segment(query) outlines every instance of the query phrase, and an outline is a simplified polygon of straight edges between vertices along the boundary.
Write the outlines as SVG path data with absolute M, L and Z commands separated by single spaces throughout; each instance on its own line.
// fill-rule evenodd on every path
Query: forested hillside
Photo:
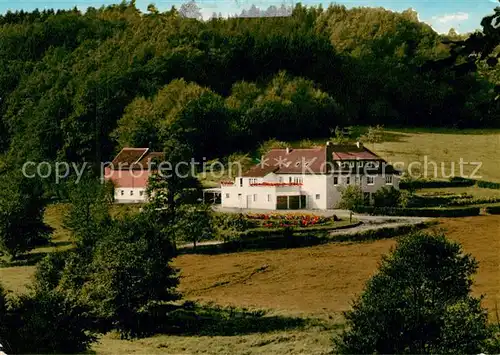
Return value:
M 9 13 L 0 18 L 0 151 L 14 163 L 29 160 L 103 161 L 110 158 L 121 146 L 150 146 L 161 150 L 168 140 L 180 135 L 191 144 L 197 155 L 209 158 L 251 148 L 269 138 L 296 139 L 324 136 L 336 125 L 379 124 L 406 126 L 487 127 L 498 126 L 500 108 L 495 100 L 494 86 L 499 77 L 488 68 L 473 74 L 454 71 L 447 68 L 432 71 L 422 69 L 426 61 L 447 58 L 450 49 L 429 26 L 419 22 L 414 12 L 395 13 L 381 9 L 358 8 L 349 10 L 341 6 L 332 6 L 325 10 L 298 6 L 289 18 L 231 19 L 215 19 L 205 22 L 181 17 L 175 9 L 160 14 L 153 6 L 148 13 L 141 13 L 132 2 L 99 9 L 89 9 L 84 15 L 78 11 Z

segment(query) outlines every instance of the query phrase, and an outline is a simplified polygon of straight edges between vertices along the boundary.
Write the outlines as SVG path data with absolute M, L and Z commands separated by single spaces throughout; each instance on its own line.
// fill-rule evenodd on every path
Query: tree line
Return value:
M 202 149 L 207 158 L 252 148 L 269 138 L 300 139 L 324 135 L 329 128 L 351 124 L 405 126 L 486 127 L 498 125 L 498 107 L 494 91 L 497 81 L 494 69 L 484 68 L 473 73 L 457 71 L 454 62 L 430 68 L 428 62 L 441 63 L 454 54 L 453 45 L 442 43 L 447 37 L 436 33 L 410 10 L 397 14 L 383 9 L 358 8 L 350 9 L 334 4 L 325 9 L 296 5 L 290 17 L 235 18 L 201 21 L 183 16 L 176 9 L 160 12 L 152 6 L 142 14 L 132 2 L 95 9 L 90 7 L 84 14 L 77 10 L 8 13 L 0 17 L 0 147 L 5 159 L 15 164 L 27 160 L 57 160 L 99 162 L 108 159 L 123 145 L 146 145 L 151 141 L 155 149 L 163 150 L 166 135 L 188 131 L 196 150 Z

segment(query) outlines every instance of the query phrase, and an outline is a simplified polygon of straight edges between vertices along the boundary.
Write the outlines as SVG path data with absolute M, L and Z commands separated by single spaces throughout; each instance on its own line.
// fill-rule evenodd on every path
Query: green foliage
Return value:
M 390 187 L 383 187 L 375 192 L 373 195 L 374 203 L 374 207 L 396 207 L 401 205 L 402 199 L 402 195 L 401 191 L 392 186 Z
M 80 12 L 76 10 L 54 12 L 10 13 L 0 17 L 0 98 L 0 150 L 19 166 L 27 160 L 87 162 L 96 164 L 111 158 L 121 146 L 149 146 L 161 151 L 172 135 L 181 135 L 193 148 L 194 157 L 224 156 L 235 150 L 246 151 L 269 139 L 292 140 L 325 137 L 325 128 L 358 123 L 366 125 L 388 124 L 393 125 L 498 126 L 500 109 L 493 89 L 499 77 L 495 70 L 486 68 L 477 76 L 462 75 L 446 67 L 436 71 L 420 70 L 421 63 L 448 56 L 450 47 L 440 43 L 441 37 L 425 24 L 410 10 L 400 13 L 379 9 L 332 6 L 325 10 L 297 5 L 290 17 L 269 17 L 254 21 L 225 19 L 203 22 L 181 16 L 176 9 L 160 12 L 152 6 L 144 15 L 131 2 Z
M 13 258 L 15 258 L 37 246 L 47 243 L 52 230 L 43 221 L 46 200 L 44 200 L 42 186 L 39 180 L 35 178 L 30 179 L 16 172 L 0 174 L 0 248 L 1 252 Z
M 68 252 L 55 252 L 49 254 L 39 262 L 37 263 L 32 286 L 35 292 L 41 292 L 39 293 L 49 292 L 56 289 L 60 282 L 68 259 Z
M 354 210 L 359 213 L 367 213 L 373 215 L 403 216 L 428 217 L 457 217 L 476 216 L 480 214 L 480 207 L 468 207 L 446 208 L 409 208 L 387 207 L 382 207 L 366 206 L 358 205 Z
M 377 143 L 378 143 L 382 142 L 383 138 L 383 126 L 379 125 L 378 125 L 374 127 L 370 126 L 365 134 L 358 138 L 361 142 L 366 143 L 372 144 L 373 146 Z
M 89 268 L 90 272 L 82 286 L 80 298 L 88 305 L 98 317 L 111 322 L 114 328 L 118 329 L 123 336 L 134 336 L 141 333 L 138 324 L 138 319 L 144 308 L 151 304 L 176 300 L 180 297 L 175 289 L 179 283 L 176 271 L 169 263 L 174 255 L 174 249 L 169 235 L 163 232 L 154 221 L 154 217 L 146 213 L 142 213 L 138 215 L 131 216 L 115 221 L 107 236 L 96 245 Z
M 196 249 L 196 244 L 203 240 L 213 239 L 214 232 L 213 221 L 213 214 L 211 205 L 201 205 L 189 206 L 190 205 L 182 207 L 177 215 L 175 227 L 177 237 L 182 240 L 192 242 L 193 244 L 193 248 Z
M 7 341 L 3 344 L 8 346 L 8 352 L 19 353 L 80 353 L 87 350 L 96 337 L 93 331 L 93 319 L 88 317 L 88 309 L 77 302 L 67 299 L 60 293 L 56 291 L 44 291 L 26 295 L 22 295 L 11 304 L 11 316 L 8 322 L 9 331 L 5 338 Z
M 477 271 L 477 263 L 471 255 L 463 253 L 460 245 L 449 241 L 442 235 L 436 236 L 418 232 L 400 240 L 396 248 L 387 256 L 383 257 L 378 273 L 369 280 L 363 294 L 353 303 L 353 309 L 345 313 L 348 327 L 336 341 L 336 353 L 374 353 L 378 354 L 393 353 L 403 354 L 428 353 L 480 353 L 484 348 L 487 340 L 491 335 L 487 321 L 487 313 L 480 305 L 480 300 L 471 296 L 472 275 Z
M 364 200 L 363 193 L 360 186 L 354 185 L 350 185 L 346 187 L 342 187 L 341 192 L 341 200 L 338 204 L 337 208 L 349 210 L 356 210 L 360 206 L 364 205 Z
M 496 189 L 500 189 L 500 183 L 491 182 L 479 180 L 477 182 L 477 186 L 480 187 L 485 188 Z
M 500 214 L 500 206 L 490 206 L 486 207 L 486 212 L 490 214 Z
M 213 219 L 214 230 L 217 236 L 225 241 L 239 238 L 241 233 L 257 226 L 257 223 L 247 218 L 242 214 L 218 213 L 219 214 L 214 214 Z
M 410 179 L 408 178 L 400 182 L 399 189 L 404 189 L 415 192 L 417 189 L 430 188 L 440 188 L 463 187 L 475 186 L 475 180 L 458 178 L 447 180 L 438 180 Z
M 112 202 L 114 190 L 113 186 L 108 183 L 102 184 L 96 179 L 86 177 L 81 180 L 74 183 L 70 190 L 69 197 L 70 205 L 64 216 L 64 227 L 71 231 L 73 239 L 83 247 L 93 247 L 97 241 L 103 234 L 103 230 L 111 220 L 110 207 Z

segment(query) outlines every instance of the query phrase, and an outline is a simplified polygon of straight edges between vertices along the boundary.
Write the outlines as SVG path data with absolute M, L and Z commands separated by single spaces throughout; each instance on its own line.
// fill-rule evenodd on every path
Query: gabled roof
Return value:
M 116 169 L 120 166 L 129 165 L 136 163 L 148 150 L 148 148 L 123 148 L 117 156 L 113 159 L 112 164 Z
M 259 164 L 253 167 L 243 174 L 244 177 L 263 177 L 270 173 L 283 174 L 325 174 L 330 165 L 336 171 L 344 171 L 337 163 L 349 161 L 376 161 L 382 163 L 373 171 L 381 169 L 379 167 L 386 161 L 365 147 L 361 144 L 337 144 L 327 143 L 327 145 L 318 147 L 302 149 L 272 149 L 264 156 Z M 399 173 L 392 166 L 386 165 L 385 173 Z
M 147 169 L 149 163 L 156 159 L 164 159 L 164 153 L 160 152 L 153 152 L 146 148 L 127 148 L 122 149 L 118 155 L 114 158 L 111 164 L 111 168 L 116 170 L 131 169 Z

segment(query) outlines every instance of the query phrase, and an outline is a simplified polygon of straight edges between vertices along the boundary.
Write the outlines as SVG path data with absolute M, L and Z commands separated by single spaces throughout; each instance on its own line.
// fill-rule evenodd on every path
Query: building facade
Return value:
M 401 173 L 395 169 L 384 160 L 359 143 L 338 145 L 327 142 L 326 146 L 307 149 L 272 149 L 267 155 L 263 157 L 260 163 L 232 181 L 222 182 L 220 187 L 222 207 L 265 209 L 269 210 L 282 209 L 335 209 L 341 199 L 343 189 L 350 185 L 359 185 L 368 204 L 373 200 L 373 194 L 382 187 L 393 187 L 399 190 L 399 180 Z
M 105 166 L 103 178 L 108 181 L 112 181 L 115 188 L 114 198 L 116 203 L 142 203 L 147 200 L 146 191 L 149 178 L 153 170 L 153 162 L 157 159 L 162 159 L 165 154 L 158 152 L 152 152 L 147 148 L 123 148 L 120 152 L 106 168 Z

